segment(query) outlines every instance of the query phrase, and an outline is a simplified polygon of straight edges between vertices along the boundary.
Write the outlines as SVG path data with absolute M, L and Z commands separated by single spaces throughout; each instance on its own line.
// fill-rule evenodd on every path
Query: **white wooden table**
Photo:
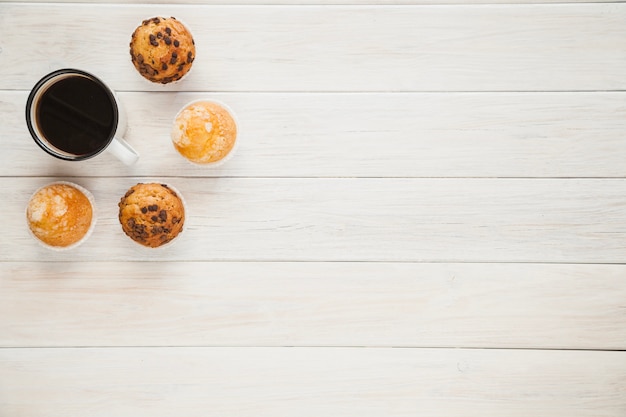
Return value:
M 96 3 L 0 3 L 0 193 L 2 212 L 0 251 L 0 417 L 330 416 L 626 417 L 626 3 L 561 2 L 478 4 L 481 0 L 307 0 L 240 0 L 237 6 L 218 0 L 197 4 L 126 4 L 122 1 Z M 27 132 L 23 110 L 29 90 L 42 75 L 65 66 L 86 70 L 102 77 L 117 91 L 128 113 L 127 140 L 142 154 L 139 163 L 128 168 L 107 154 L 80 163 L 61 162 L 40 151 Z M 40 186 L 58 179 L 73 181 L 93 191 L 99 215 L 96 231 L 83 246 L 69 253 L 46 252 L 29 237 L 23 213 L 30 194 Z M 240 146 L 235 156 L 219 169 L 193 166 L 176 154 L 168 137 L 172 119 L 181 106 L 196 98 L 219 98 L 235 110 L 240 123 Z M 120 231 L 116 204 L 130 185 L 151 180 L 166 181 L 180 190 L 189 205 L 185 232 L 171 248 L 143 251 Z M 193 71 L 174 86 L 151 85 L 132 68 L 128 48 L 131 33 L 143 19 L 160 15 L 177 17 L 188 25 L 199 47 Z

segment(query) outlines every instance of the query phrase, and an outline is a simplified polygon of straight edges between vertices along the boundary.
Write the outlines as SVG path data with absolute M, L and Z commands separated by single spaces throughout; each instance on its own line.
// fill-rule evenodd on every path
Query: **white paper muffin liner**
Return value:
M 224 108 L 231 116 L 236 126 L 237 132 L 234 144 L 229 153 L 218 161 L 205 163 L 201 163 L 190 160 L 183 155 L 175 148 L 173 135 L 170 131 L 170 138 L 175 151 L 177 154 L 189 163 L 195 166 L 206 167 L 211 167 L 213 168 L 221 166 L 231 159 L 238 149 L 240 140 L 240 125 L 236 114 L 232 109 L 232 108 L 222 101 L 210 98 L 206 98 L 202 99 L 196 99 L 187 103 L 179 109 L 172 121 L 171 127 L 173 128 L 179 115 L 188 107 L 196 103 L 207 102 L 216 104 Z
M 31 195 L 26 206 L 25 213 L 27 230 L 32 237 L 40 246 L 53 251 L 62 252 L 76 248 L 86 241 L 92 234 L 97 221 L 97 212 L 95 203 L 95 199 L 90 191 L 83 187 L 75 183 L 66 181 L 54 181 L 38 188 Z M 28 220 L 28 207 L 32 199 L 37 193 L 43 189 L 56 184 L 66 185 L 75 188 L 84 194 L 90 202 L 92 209 L 92 220 L 89 228 L 83 237 L 73 244 L 66 246 L 58 246 L 50 245 L 44 242 L 37 237 L 30 227 Z

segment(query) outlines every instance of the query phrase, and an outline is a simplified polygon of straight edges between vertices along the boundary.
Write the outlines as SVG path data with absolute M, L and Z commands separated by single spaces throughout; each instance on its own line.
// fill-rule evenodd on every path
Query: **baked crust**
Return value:
M 45 244 L 56 247 L 67 247 L 80 241 L 89 232 L 93 219 L 93 207 L 89 199 L 82 191 L 71 185 L 62 183 L 54 183 L 41 188 L 31 197 L 27 209 L 27 219 L 29 227 L 35 237 Z
M 194 163 L 203 164 L 214 163 L 223 159 L 233 150 L 237 137 L 237 126 L 235 120 L 228 110 L 218 103 L 209 101 L 198 101 L 189 104 L 178 113 L 173 124 L 171 135 L 175 149 L 183 156 Z
M 190 70 L 196 54 L 195 43 L 189 30 L 179 21 L 174 18 L 155 17 L 143 21 L 141 25 L 136 28 L 132 35 L 130 45 L 130 53 L 133 64 L 142 76 L 152 82 L 166 84 L 179 80 Z
M 165 184 L 151 183 L 139 183 L 129 189 L 119 202 L 119 220 L 125 234 L 138 243 L 148 247 L 158 247 L 173 240 L 183 229 L 185 218 L 184 204 L 176 192 Z

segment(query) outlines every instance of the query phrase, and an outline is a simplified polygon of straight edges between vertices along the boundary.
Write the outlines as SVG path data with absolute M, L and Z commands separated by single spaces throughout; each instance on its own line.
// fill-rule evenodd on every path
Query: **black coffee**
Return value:
M 43 93 L 38 102 L 36 111 L 39 130 L 50 144 L 60 150 L 73 155 L 79 156 L 95 154 L 107 146 L 114 132 L 117 121 L 117 113 L 113 99 L 105 88 L 96 81 L 81 75 L 73 75 L 56 82 Z

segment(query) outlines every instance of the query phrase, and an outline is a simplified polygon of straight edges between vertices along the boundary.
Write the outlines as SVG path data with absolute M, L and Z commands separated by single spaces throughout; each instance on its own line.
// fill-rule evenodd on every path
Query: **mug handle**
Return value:
M 139 154 L 124 140 L 120 138 L 114 137 L 106 149 L 115 156 L 127 166 L 133 165 L 139 158 Z

